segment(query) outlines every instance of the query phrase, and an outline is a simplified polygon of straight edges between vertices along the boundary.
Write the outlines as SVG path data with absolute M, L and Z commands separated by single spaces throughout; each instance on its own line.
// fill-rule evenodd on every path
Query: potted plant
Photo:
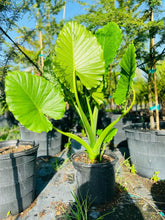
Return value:
M 136 65 L 135 54 L 135 48 L 131 43 L 120 62 L 121 69 L 121 73 L 117 89 L 113 97 L 117 105 L 123 104 L 124 107 L 122 115 L 106 127 L 98 136 L 96 132 L 99 106 L 103 103 L 103 82 L 108 66 L 113 60 L 120 45 L 122 36 L 121 31 L 115 23 L 110 23 L 98 30 L 95 36 L 83 26 L 73 21 L 65 24 L 56 41 L 55 52 L 53 57 L 54 73 L 61 83 L 63 89 L 63 93 L 69 97 L 81 119 L 88 138 L 88 143 L 74 134 L 68 132 L 64 132 L 53 126 L 50 121 L 49 117 L 56 120 L 63 116 L 65 109 L 65 102 L 60 90 L 50 82 L 41 77 L 35 76 L 30 74 L 17 72 L 8 73 L 5 82 L 6 99 L 10 109 L 13 113 L 17 120 L 27 128 L 36 132 L 49 131 L 53 128 L 57 131 L 79 142 L 86 149 L 86 153 L 72 156 L 73 165 L 77 171 L 76 177 L 77 183 L 77 189 L 78 195 L 84 196 L 88 193 L 88 198 L 96 203 L 104 203 L 113 199 L 114 193 L 114 165 L 118 159 L 113 154 L 105 155 L 106 142 L 112 139 L 117 133 L 117 129 L 114 127 L 117 122 L 128 113 L 132 106 L 135 98 L 133 93 L 133 101 L 130 107 L 126 109 L 127 100 L 131 93 L 131 88 L 135 74 Z M 89 114 L 89 121 L 83 110 L 84 105 L 85 101 Z
M 35 197 L 35 171 L 38 145 L 32 142 L 26 141 L 8 140 L 10 141 L 0 141 L 0 219 L 7 217 L 7 214 L 15 215 L 27 208 L 33 201 Z

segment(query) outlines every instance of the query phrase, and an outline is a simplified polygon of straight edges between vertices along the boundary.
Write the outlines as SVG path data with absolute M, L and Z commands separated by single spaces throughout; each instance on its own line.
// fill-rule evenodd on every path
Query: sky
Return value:
M 84 13 L 85 13 L 82 6 L 74 1 L 72 0 L 68 0 L 66 4 L 65 13 L 65 21 L 69 20 L 70 19 L 77 15 Z M 36 25 L 34 20 L 30 20 L 26 14 L 18 23 L 19 27 L 27 26 L 28 27 L 34 29 Z M 9 35 L 14 39 L 15 39 L 15 42 L 19 43 L 19 40 L 14 38 L 18 37 L 18 35 L 15 30 L 8 32 Z M 63 9 L 57 16 L 57 18 L 56 16 L 57 22 L 63 18 Z M 162 0 L 162 9 L 165 10 L 165 0 Z M 84 2 L 88 3 L 92 3 L 94 1 L 92 0 L 84 0 Z M 158 14 L 157 16 L 159 16 Z
M 71 0 L 70 0 L 68 1 L 67 1 L 65 9 L 65 21 L 66 21 L 73 18 L 75 16 L 80 14 L 85 13 L 85 10 L 83 10 L 83 7 L 79 4 L 78 3 Z M 24 15 L 26 16 L 22 17 L 18 23 L 19 27 L 21 27 L 26 26 L 30 28 L 34 28 L 35 26 L 35 21 L 33 20 L 28 19 L 28 15 Z M 56 17 L 57 22 L 59 22 L 62 18 L 63 20 L 63 14 L 64 10 L 62 10 Z M 13 31 L 9 33 L 12 35 L 10 36 L 14 38 L 18 36 L 17 35 L 15 31 Z M 93 0 L 84 0 L 84 2 L 89 3 L 93 2 L 91 1 Z
M 67 0 L 65 11 L 65 21 L 66 21 L 72 18 L 77 15 L 84 13 L 85 13 L 82 6 L 73 0 Z M 34 29 L 36 25 L 35 22 L 35 20 L 33 19 L 28 18 L 28 14 L 26 14 L 21 18 L 19 19 L 19 23 L 18 21 L 17 23 L 20 28 L 24 26 L 31 28 L 29 29 Z M 19 43 L 19 35 L 14 28 L 13 30 L 9 31 L 8 30 L 8 35 L 17 43 Z M 56 20 L 57 22 L 63 19 L 63 10 L 56 16 Z M 87 3 L 92 3 L 93 0 L 82 0 Z M 10 40 L 7 38 L 5 38 L 8 43 L 12 44 Z M 2 48 L 2 54 L 4 49 L 5 51 L 5 45 L 3 45 Z
M 86 12 L 84 11 L 82 6 L 73 0 L 68 0 L 66 4 L 65 13 L 65 21 L 66 21 L 72 18 L 77 15 L 84 13 Z M 25 15 L 18 23 L 19 27 L 26 26 L 30 28 L 34 28 L 35 26 L 35 21 L 27 18 L 29 16 Z M 63 9 L 56 17 L 57 22 L 61 20 L 63 17 Z M 14 38 L 19 35 L 14 31 L 13 31 L 11 32 L 10 33 L 11 37 Z M 162 0 L 162 9 L 165 10 L 165 0 Z M 87 3 L 91 3 L 94 1 L 92 0 L 82 0 Z M 154 15 L 159 16 L 158 14 L 156 15 L 156 14 Z

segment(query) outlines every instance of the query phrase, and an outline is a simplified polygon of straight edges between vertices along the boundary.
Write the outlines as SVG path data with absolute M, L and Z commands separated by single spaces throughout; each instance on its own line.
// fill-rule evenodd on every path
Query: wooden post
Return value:
M 39 31 L 39 46 L 41 50 L 40 57 L 39 56 L 40 64 L 40 68 L 43 73 L 44 60 L 43 53 L 43 48 L 42 50 L 43 46 L 42 36 L 42 32 L 40 28 Z
M 154 72 L 153 73 L 149 73 L 149 74 L 153 74 L 154 84 L 155 101 L 155 104 L 158 108 L 158 100 L 157 85 L 156 69 L 155 62 L 155 42 L 154 35 L 153 37 L 151 32 L 150 43 L 150 55 L 151 59 L 150 68 L 153 69 Z M 156 110 L 156 129 L 158 130 L 160 129 L 159 124 L 159 111 L 157 107 Z M 153 9 L 150 5 L 150 21 L 154 21 L 153 10 Z M 150 0 L 149 0 L 149 2 L 150 4 Z
M 39 65 L 42 72 L 43 72 L 44 61 L 43 52 L 43 43 L 42 36 L 42 32 L 41 25 L 42 27 L 41 22 L 41 17 L 40 10 L 38 7 L 38 19 L 39 17 L 38 22 L 39 37 L 39 47 L 41 51 L 40 53 L 39 60 Z

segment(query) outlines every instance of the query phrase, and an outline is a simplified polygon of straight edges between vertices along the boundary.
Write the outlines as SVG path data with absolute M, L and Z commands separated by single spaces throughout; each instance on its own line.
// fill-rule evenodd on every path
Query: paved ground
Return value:
M 49 158 L 39 158 L 37 162 L 37 171 L 36 194 L 36 199 L 28 209 L 18 215 L 19 216 L 10 217 L 7 219 L 18 220 L 53 220 L 57 219 L 60 220 L 69 219 L 65 217 L 64 210 L 68 210 L 68 207 L 74 207 L 73 205 L 75 201 L 73 197 L 71 192 L 74 192 L 75 186 L 74 176 L 75 174 L 71 161 L 68 158 L 67 153 L 68 152 L 64 151 L 55 157 Z M 153 196 L 151 188 L 153 185 L 149 180 L 132 174 L 125 166 L 121 165 L 120 173 L 117 174 L 116 179 L 116 195 L 113 203 L 107 204 L 100 206 L 92 206 L 89 211 L 88 219 L 101 219 L 100 216 L 105 215 L 102 219 L 109 220 L 144 220 L 158 220 L 165 219 L 163 211 L 165 208 L 165 196 L 163 201 L 156 203 L 156 199 Z M 119 151 L 116 152 L 122 162 L 122 157 Z M 159 206 L 160 202 L 164 206 Z M 71 219 L 78 219 L 73 217 Z

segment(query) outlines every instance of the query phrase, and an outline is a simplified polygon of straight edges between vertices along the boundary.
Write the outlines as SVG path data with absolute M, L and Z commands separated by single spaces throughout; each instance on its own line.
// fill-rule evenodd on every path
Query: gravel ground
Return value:
M 94 206 L 90 207 L 88 215 L 88 220 L 99 219 L 100 216 L 105 215 L 102 219 L 109 220 L 144 220 L 158 220 L 165 219 L 164 215 L 165 211 L 165 186 L 164 182 L 155 183 L 150 180 L 131 173 L 129 169 L 123 163 L 123 159 L 119 151 L 115 151 L 120 160 L 121 169 L 116 176 L 116 193 L 114 201 L 111 203 L 98 206 Z M 50 157 L 38 158 L 37 163 L 36 197 L 36 198 L 29 208 L 25 210 L 17 216 L 11 216 L 6 219 L 9 220 L 56 220 L 54 219 L 63 220 L 68 219 L 64 216 L 64 212 L 74 206 L 75 200 L 71 192 L 74 192 L 75 188 L 75 184 L 74 177 L 75 173 L 71 162 L 68 158 L 67 151 L 64 151 L 54 157 Z

